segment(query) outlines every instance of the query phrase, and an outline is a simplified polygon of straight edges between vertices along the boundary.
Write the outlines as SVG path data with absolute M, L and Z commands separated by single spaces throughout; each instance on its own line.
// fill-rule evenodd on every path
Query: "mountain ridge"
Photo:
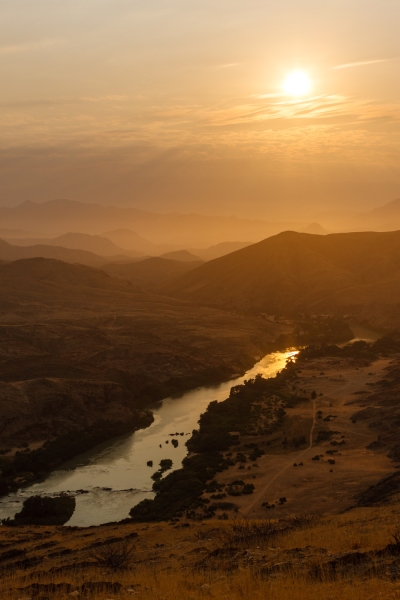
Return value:
M 360 308 L 375 305 L 378 313 L 383 316 L 385 306 L 400 306 L 400 231 L 382 233 L 378 232 L 366 232 L 330 234 L 324 236 L 293 232 L 284 232 L 223 257 L 216 259 L 198 267 L 163 289 L 164 293 L 190 301 L 219 307 L 272 314 L 292 314 L 299 311 L 316 312 L 331 311 L 341 313 L 352 311 L 357 312 Z M 386 295 L 381 292 L 383 285 Z

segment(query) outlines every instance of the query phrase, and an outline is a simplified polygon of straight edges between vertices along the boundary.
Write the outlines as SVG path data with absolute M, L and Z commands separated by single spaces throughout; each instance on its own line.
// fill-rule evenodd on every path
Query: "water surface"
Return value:
M 243 376 L 212 387 L 202 387 L 186 393 L 179 397 L 165 399 L 160 407 L 154 410 L 154 422 L 149 428 L 108 441 L 62 465 L 59 469 L 51 474 L 42 482 L 34 484 L 6 497 L 0 501 L 0 518 L 12 517 L 20 510 L 24 499 L 34 494 L 51 495 L 64 491 L 76 492 L 81 489 L 89 493 L 76 493 L 76 509 L 68 525 L 86 526 L 119 520 L 128 517 L 130 508 L 145 498 L 153 498 L 151 475 L 157 470 L 161 459 L 173 459 L 173 469 L 180 469 L 183 458 L 187 455 L 185 442 L 197 426 L 200 415 L 205 411 L 209 403 L 214 400 L 223 401 L 229 396 L 230 388 L 259 373 L 266 377 L 272 377 L 284 367 L 291 352 L 275 352 L 267 355 Z M 179 444 L 175 449 L 171 443 L 172 438 L 178 440 Z M 153 468 L 146 466 L 149 460 L 153 461 Z

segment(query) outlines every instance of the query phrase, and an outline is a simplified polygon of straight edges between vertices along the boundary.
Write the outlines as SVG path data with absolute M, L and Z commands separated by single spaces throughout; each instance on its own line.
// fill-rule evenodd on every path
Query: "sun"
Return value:
M 288 94 L 294 96 L 301 96 L 306 95 L 310 91 L 311 85 L 310 80 L 308 76 L 304 71 L 296 70 L 288 75 L 284 83 L 283 90 Z

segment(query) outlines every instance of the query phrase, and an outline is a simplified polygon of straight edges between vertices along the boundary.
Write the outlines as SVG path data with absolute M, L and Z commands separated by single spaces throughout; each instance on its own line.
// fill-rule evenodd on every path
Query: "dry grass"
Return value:
M 338 516 L 306 521 L 296 527 L 270 522 L 239 522 L 232 526 L 232 522 L 210 521 L 177 528 L 169 524 L 116 525 L 85 529 L 53 527 L 0 528 L 0 600 L 16 600 L 24 598 L 56 600 L 78 598 L 101 600 L 140 598 L 144 600 L 200 600 L 206 598 L 237 600 L 355 600 L 400 599 L 400 581 L 381 570 L 379 578 L 371 571 L 367 573 L 338 574 L 334 579 L 328 571 L 324 574 L 324 561 L 341 553 L 380 550 L 392 541 L 391 536 L 398 526 L 400 509 L 400 505 L 373 509 L 360 509 Z M 134 556 L 125 570 L 116 570 L 94 563 L 94 549 L 120 544 L 117 538 L 134 548 Z M 21 557 L 37 558 L 36 566 L 14 567 L 18 559 L 2 561 L 2 554 L 11 549 L 21 549 L 27 552 Z M 217 552 L 222 548 L 229 549 L 233 541 L 240 556 L 235 567 Z M 304 564 L 296 561 L 286 562 L 287 568 L 278 568 L 299 548 L 302 552 Z M 322 575 L 319 579 L 310 575 L 310 566 L 320 565 Z M 271 537 L 270 530 L 277 526 L 285 528 L 279 535 Z M 34 588 L 32 584 L 53 585 L 53 588 Z M 103 587 L 93 585 L 103 581 Z M 241 539 L 231 536 L 240 533 Z M 76 590 L 80 595 L 69 595 Z M 251 531 L 255 535 L 242 535 Z
M 341 580 L 333 582 L 313 582 L 306 578 L 293 577 L 289 575 L 283 579 L 264 579 L 247 570 L 233 575 L 229 574 L 214 573 L 206 575 L 198 572 L 185 570 L 156 572 L 152 569 L 143 567 L 132 573 L 127 572 L 116 580 L 124 586 L 120 592 L 101 591 L 89 596 L 96 600 L 105 600 L 117 598 L 141 598 L 145 600 L 161 599 L 166 600 L 199 600 L 203 598 L 225 598 L 231 600 L 315 600 L 375 600 L 380 597 L 388 599 L 400 599 L 400 586 L 381 579 L 353 580 Z M 112 581 L 112 577 L 103 573 L 100 578 L 97 569 L 84 574 L 78 571 L 70 573 L 68 577 L 54 578 L 54 583 L 68 582 L 73 590 L 79 590 L 84 581 Z M 1 594 L 2 600 L 12 600 L 31 597 L 27 591 L 7 591 L 8 587 L 20 586 L 21 581 L 11 577 L 3 581 L 4 587 Z M 58 600 L 74 597 L 69 590 L 50 593 L 47 597 Z M 39 582 L 48 583 L 47 577 Z

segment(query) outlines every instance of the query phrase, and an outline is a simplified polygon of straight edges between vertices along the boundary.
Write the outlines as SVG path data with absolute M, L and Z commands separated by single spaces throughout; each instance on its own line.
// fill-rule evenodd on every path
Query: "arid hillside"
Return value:
M 377 324 L 393 327 L 399 325 L 400 283 L 400 232 L 334 234 L 323 236 L 292 232 L 285 232 L 231 254 L 212 261 L 183 276 L 178 281 L 163 289 L 167 294 L 203 304 L 271 314 L 293 314 L 299 311 L 315 313 L 331 312 L 356 314 L 369 319 Z
M 89 425 L 104 417 L 111 421 L 129 419 L 132 410 L 141 409 L 170 394 L 199 385 L 222 380 L 251 366 L 267 349 L 278 333 L 277 327 L 257 318 L 245 318 L 217 310 L 192 306 L 183 301 L 143 292 L 131 283 L 110 276 L 102 271 L 85 266 L 38 258 L 0 265 L 0 444 L 5 448 L 21 442 L 28 443 Z

